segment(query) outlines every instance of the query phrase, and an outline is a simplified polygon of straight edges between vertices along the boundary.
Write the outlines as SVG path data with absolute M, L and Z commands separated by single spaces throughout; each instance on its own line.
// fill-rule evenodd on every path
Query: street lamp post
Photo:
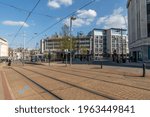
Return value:
M 124 53 L 126 55 L 126 37 L 124 41 L 123 32 L 124 31 L 121 27 L 121 38 L 122 44 L 121 42 L 122 46 L 122 61 L 123 63 L 127 61 L 126 60 L 125 61 L 126 57 L 124 59 Z M 125 48 L 124 46 L 125 44 Z
M 23 32 L 23 65 L 24 67 L 25 59 L 24 61 L 25 53 L 25 32 Z
M 123 31 L 121 27 L 121 35 L 122 47 L 122 62 L 124 62 L 124 54 L 123 50 L 124 52 L 124 48 L 123 45 L 124 47 L 123 43 L 124 45 L 123 38 Z
M 71 52 L 72 48 L 72 32 L 71 34 L 72 30 L 72 21 L 77 19 L 75 18 L 77 17 L 71 16 L 70 19 L 70 66 L 72 63 L 72 50 Z
M 65 56 L 66 62 L 65 63 L 67 67 L 67 60 L 68 62 L 67 57 L 68 49 L 65 49 L 64 53 L 65 51 Z

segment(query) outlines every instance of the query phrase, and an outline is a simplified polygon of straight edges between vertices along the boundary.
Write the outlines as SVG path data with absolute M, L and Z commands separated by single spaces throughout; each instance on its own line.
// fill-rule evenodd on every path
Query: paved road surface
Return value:
M 26 64 L 23 67 L 21 64 L 13 65 L 11 68 L 7 67 L 3 67 L 12 92 L 15 98 L 20 100 L 29 99 L 36 100 L 34 99 L 46 100 L 44 99 L 53 100 L 58 100 L 56 99 L 63 100 L 96 100 L 94 99 L 103 100 L 113 100 L 120 99 L 118 100 L 135 99 L 135 100 L 142 99 L 150 99 L 150 70 L 145 71 L 147 73 L 145 78 L 141 77 L 142 73 L 142 69 L 140 68 L 131 67 L 105 66 L 101 70 L 99 65 L 91 65 L 79 64 L 66 67 L 65 64 L 60 64 L 52 63 L 49 68 L 48 64 L 42 65 L 34 65 Z

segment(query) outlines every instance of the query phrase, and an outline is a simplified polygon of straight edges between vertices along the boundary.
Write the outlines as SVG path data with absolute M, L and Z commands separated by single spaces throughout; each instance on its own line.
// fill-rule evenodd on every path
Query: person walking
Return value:
M 11 66 L 11 59 L 9 59 L 8 62 L 8 66 Z

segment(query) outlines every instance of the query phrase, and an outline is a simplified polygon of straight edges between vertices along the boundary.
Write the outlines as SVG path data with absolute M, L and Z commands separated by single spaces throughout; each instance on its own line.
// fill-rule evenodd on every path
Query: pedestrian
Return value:
M 9 58 L 8 62 L 8 66 L 11 66 L 11 60 Z
M 132 62 L 132 58 L 133 59 L 131 55 L 129 58 L 129 62 Z

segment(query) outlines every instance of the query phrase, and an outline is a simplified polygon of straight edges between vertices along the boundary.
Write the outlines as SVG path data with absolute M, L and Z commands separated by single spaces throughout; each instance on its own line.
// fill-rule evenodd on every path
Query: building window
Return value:
M 138 51 L 138 61 L 142 61 L 142 52 L 140 51 Z
M 147 27 L 148 31 L 148 37 L 150 37 L 150 23 L 147 25 L 148 29 Z
M 112 44 L 112 47 L 115 47 L 115 44 Z
M 150 61 L 150 46 L 148 46 L 148 58 Z
M 148 31 L 147 29 L 148 37 L 150 37 L 150 4 L 147 4 L 147 22 L 148 22 L 147 27 Z
M 147 4 L 147 13 L 149 16 L 150 12 L 150 4 Z

